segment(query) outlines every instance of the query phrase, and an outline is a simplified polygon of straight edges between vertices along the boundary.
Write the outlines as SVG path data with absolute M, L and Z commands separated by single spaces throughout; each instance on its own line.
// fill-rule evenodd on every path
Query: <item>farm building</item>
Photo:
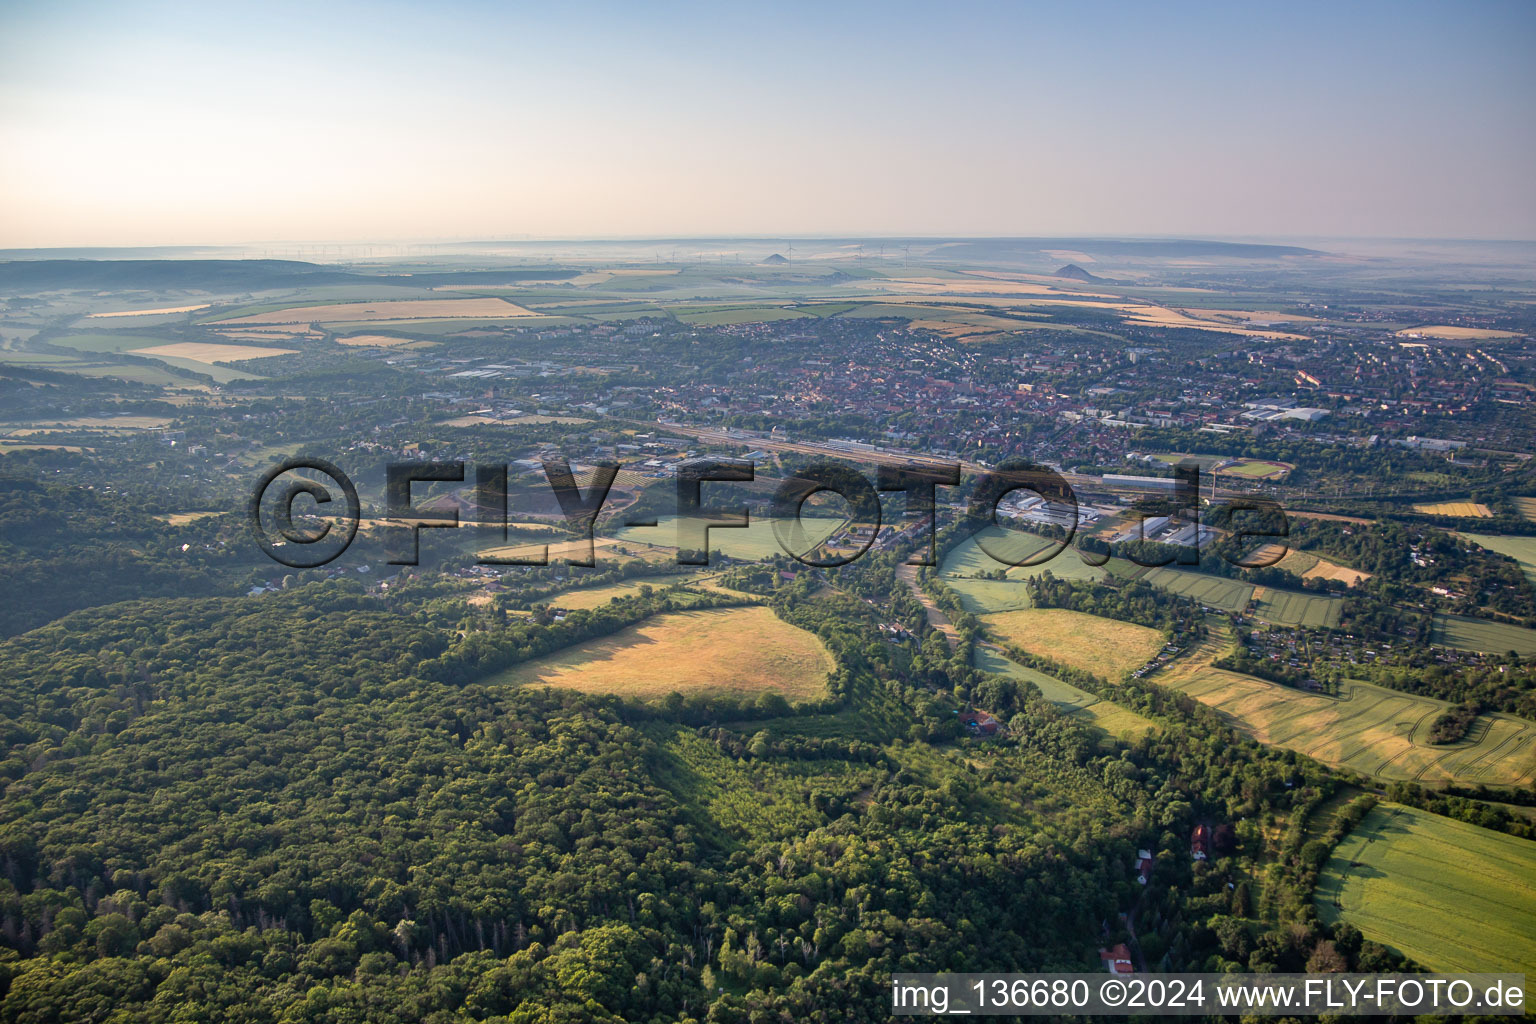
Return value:
M 1130 974 L 1135 973 L 1135 969 L 1130 952 L 1124 943 L 1119 943 L 1108 949 L 1099 950 L 1099 956 L 1109 974 Z
M 989 713 L 982 711 L 968 711 L 959 714 L 960 721 L 970 735 L 985 737 L 991 737 L 996 735 L 1001 727 L 997 719 Z

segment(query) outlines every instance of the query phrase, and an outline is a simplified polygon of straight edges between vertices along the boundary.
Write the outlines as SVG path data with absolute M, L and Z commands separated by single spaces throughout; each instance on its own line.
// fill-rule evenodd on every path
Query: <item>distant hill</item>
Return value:
M 782 254 L 774 253 L 761 262 L 767 265 L 772 265 L 785 264 L 789 262 Z
M 1077 264 L 1067 264 L 1053 273 L 1055 277 L 1063 278 L 1086 282 L 1100 281 L 1102 279 L 1092 274 Z
M 143 260 L 31 259 L 0 262 L 0 288 L 8 292 L 74 289 L 125 289 L 243 291 L 336 284 L 391 284 L 424 288 L 449 284 L 509 284 L 527 280 L 567 279 L 576 276 L 577 270 L 533 269 L 403 274 L 368 274 L 300 261 L 276 260 Z

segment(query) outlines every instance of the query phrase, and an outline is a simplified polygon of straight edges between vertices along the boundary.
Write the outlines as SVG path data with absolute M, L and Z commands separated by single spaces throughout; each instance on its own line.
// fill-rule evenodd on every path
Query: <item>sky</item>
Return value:
M 0 247 L 627 237 L 1125 235 L 1536 239 L 1536 2 L 1267 3 L 607 4 L 112 4 L 0 0 Z

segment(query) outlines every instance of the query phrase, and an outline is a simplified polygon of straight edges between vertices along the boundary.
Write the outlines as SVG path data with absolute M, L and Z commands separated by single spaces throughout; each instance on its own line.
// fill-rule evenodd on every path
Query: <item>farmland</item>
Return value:
M 797 527 L 792 521 L 753 516 L 747 528 L 718 526 L 707 533 L 710 552 L 719 551 L 731 558 L 747 561 L 764 561 L 775 555 L 786 554 L 775 529 L 784 531 L 790 547 L 804 553 L 832 535 L 844 522 L 840 519 L 804 517 Z M 656 526 L 623 526 L 610 532 L 615 541 L 675 550 L 678 545 L 678 517 L 664 516 L 658 518 Z
M 1523 786 L 1536 777 L 1536 724 L 1505 714 L 1484 714 L 1472 725 L 1466 740 L 1438 747 L 1427 742 L 1430 723 L 1450 706 L 1442 701 L 1354 681 L 1343 682 L 1341 698 L 1287 687 L 1214 667 L 1210 663 L 1219 652 L 1220 641 L 1214 639 L 1153 677 L 1157 683 L 1186 693 L 1217 710 L 1239 728 L 1260 741 L 1292 749 L 1329 764 L 1368 776 L 1430 783 L 1451 781 Z
M 1147 663 L 1164 645 L 1163 634 L 1147 627 L 1066 609 L 1042 608 L 991 613 L 983 616 L 983 622 L 997 638 L 1036 656 L 1049 658 L 1071 667 L 1096 674 L 1111 682 Z
M 1432 642 L 1463 650 L 1494 654 L 1503 654 L 1513 650 L 1525 657 L 1536 653 L 1536 631 L 1508 624 L 1442 614 L 1435 617 Z
M 1318 914 L 1330 924 L 1341 919 L 1354 924 L 1366 937 L 1388 945 L 1434 972 L 1529 972 L 1536 959 L 1536 843 L 1404 806 L 1384 803 L 1377 806 L 1338 844 L 1322 875 L 1316 895 Z
M 1084 719 L 1112 736 L 1128 738 L 1143 734 L 1156 728 L 1153 722 L 1139 714 L 1053 677 L 1012 661 L 990 646 L 980 646 L 975 651 L 973 658 L 975 668 L 1030 682 L 1040 690 L 1043 697 L 1065 713 Z
M 537 316 L 533 311 L 499 298 L 464 298 L 460 299 L 421 299 L 294 306 L 223 318 L 214 320 L 219 326 L 265 324 L 296 324 L 388 321 L 434 318 L 475 319 Z
M 1057 542 L 1032 534 L 995 527 L 988 527 L 951 550 L 944 560 L 941 571 L 946 580 L 971 578 L 989 572 L 1006 571 L 1008 581 L 1023 580 L 1049 571 L 1058 578 L 1077 580 L 1103 579 L 1107 568 L 1087 565 L 1075 550 L 1070 548 L 1049 557 L 1050 550 L 1059 546 Z M 1013 561 L 1023 562 L 1041 558 L 1046 559 L 1036 564 L 1017 566 L 1001 562 L 982 549 L 978 538 L 999 554 Z
M 1337 626 L 1340 620 L 1343 602 L 1336 597 L 1265 588 L 1256 608 L 1256 617 L 1275 624 L 1308 628 L 1332 628 Z
M 1432 503 L 1421 503 L 1413 505 L 1414 510 L 1422 514 L 1462 518 L 1489 518 L 1493 514 L 1486 504 L 1469 501 L 1445 501 Z
M 782 621 L 764 606 L 675 612 L 657 616 L 612 635 L 592 640 L 490 677 L 486 684 L 546 686 L 641 699 L 659 699 L 673 692 L 721 694 L 752 698 L 769 691 L 795 701 L 823 697 L 826 679 L 834 667 L 832 656 L 815 636 Z
M 274 356 L 294 354 L 296 350 L 290 349 L 213 343 L 179 342 L 129 350 L 132 354 L 188 360 L 198 363 L 209 364 L 263 358 Z
M 1252 584 L 1221 577 L 1160 567 L 1149 570 L 1143 578 L 1146 582 L 1176 594 L 1190 598 L 1206 606 L 1228 612 L 1241 612 L 1253 597 L 1254 588 Z
M 568 590 L 537 603 L 567 610 L 588 609 L 605 605 L 618 598 L 633 596 L 640 593 L 643 588 L 659 589 L 668 587 L 687 577 L 683 573 L 676 576 L 642 578 L 609 585 Z
M 1523 496 L 1513 498 L 1512 500 L 1520 514 L 1525 518 L 1532 521 L 1536 521 L 1536 497 Z

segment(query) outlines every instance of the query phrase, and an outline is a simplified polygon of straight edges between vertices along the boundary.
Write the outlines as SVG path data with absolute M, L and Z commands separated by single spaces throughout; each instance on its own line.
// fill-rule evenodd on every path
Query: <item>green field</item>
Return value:
M 1320 879 L 1315 898 L 1319 915 L 1330 923 L 1343 919 L 1355 925 L 1366 937 L 1386 944 L 1434 972 L 1531 972 L 1536 965 L 1536 843 L 1400 805 L 1382 803 L 1375 808 L 1337 846 Z
M 805 318 L 810 315 L 793 309 L 776 306 L 760 306 L 681 311 L 673 310 L 674 315 L 681 321 L 695 325 L 716 326 L 765 322 Z
M 1510 558 L 1519 563 L 1528 580 L 1536 587 L 1536 537 L 1528 536 L 1503 536 L 1463 533 L 1463 537 L 1486 549 Z
M 797 527 L 793 521 L 752 516 L 748 528 L 725 527 L 708 530 L 709 551 L 719 551 L 731 558 L 747 561 L 763 561 L 775 555 L 786 554 L 775 528 L 780 522 L 789 539 L 789 546 L 802 552 L 809 550 L 832 535 L 845 521 L 840 519 L 804 517 Z M 665 548 L 676 548 L 678 544 L 678 519 L 674 516 L 661 516 L 654 527 L 628 526 L 601 531 L 619 542 Z
M 956 594 L 967 611 L 977 615 L 1026 609 L 1032 606 L 1023 582 L 1016 580 L 996 581 L 952 577 L 943 579 L 944 585 Z
M 1336 597 L 1265 588 L 1256 610 L 1257 617 L 1269 622 L 1281 625 L 1310 628 L 1334 628 L 1339 624 L 1342 610 L 1342 600 Z
M 1155 729 L 1155 723 L 1136 713 L 1049 675 L 1016 663 L 991 647 L 977 646 L 973 656 L 973 664 L 978 669 L 1030 682 L 1040 690 L 1045 699 L 1066 713 L 1080 717 L 1115 737 L 1131 737 Z
M 1441 614 L 1436 616 L 1431 642 L 1458 649 L 1491 654 L 1503 654 L 1513 650 L 1523 656 L 1536 654 L 1536 631 L 1508 624 Z
M 1204 574 L 1160 567 L 1149 570 L 1142 578 L 1148 583 L 1176 594 L 1190 598 L 1206 606 L 1228 612 L 1240 612 L 1248 605 L 1255 589 L 1253 585 L 1236 580 Z
M 1059 547 L 1058 542 L 1030 533 L 990 526 L 954 547 L 943 561 L 941 572 L 948 582 L 990 572 L 1005 571 L 1009 580 L 1025 580 L 1049 571 L 1058 578 L 1077 580 L 1097 580 L 1103 578 L 1108 567 L 1087 566 L 1075 549 L 1065 549 L 1037 564 L 1018 566 L 1000 561 L 983 550 L 978 542 L 979 537 L 994 551 L 1011 561 L 1027 561 L 1044 556 L 1049 550 Z

